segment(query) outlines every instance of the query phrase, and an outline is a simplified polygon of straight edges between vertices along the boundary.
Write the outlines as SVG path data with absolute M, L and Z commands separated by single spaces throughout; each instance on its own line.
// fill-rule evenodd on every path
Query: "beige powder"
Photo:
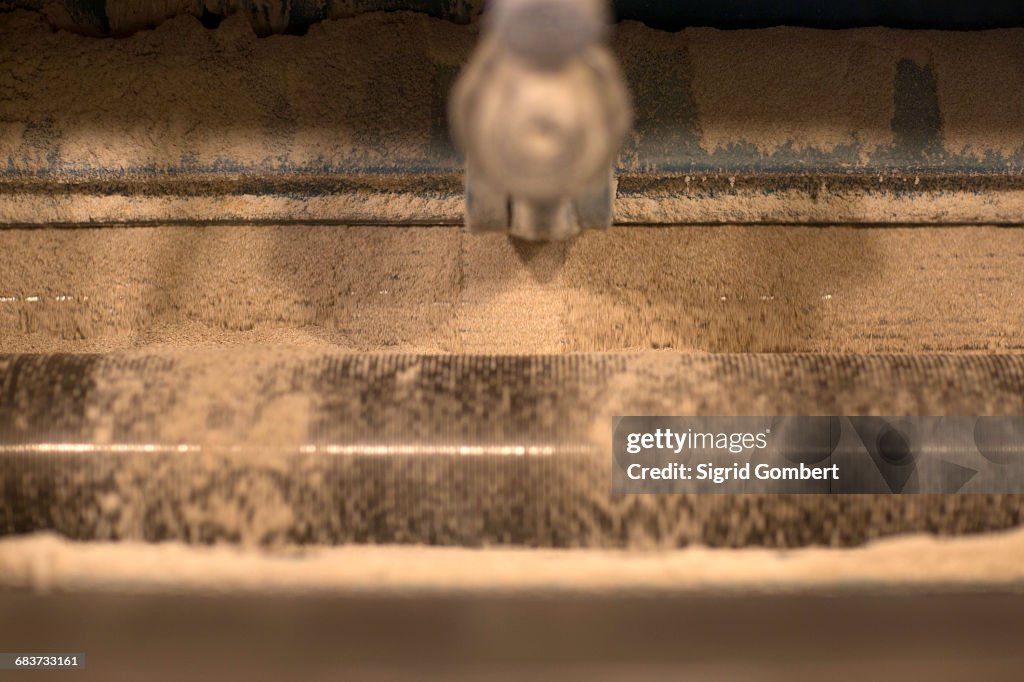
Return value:
M 215 30 L 206 30 L 193 16 L 180 16 L 121 40 L 100 40 L 51 30 L 43 16 L 25 10 L 0 14 L 0 133 L 0 156 L 9 172 L 84 173 L 110 178 L 121 172 L 180 170 L 174 182 L 193 180 L 196 169 L 245 172 L 395 167 L 406 169 L 435 164 L 457 169 L 447 142 L 443 114 L 445 90 L 456 67 L 467 59 L 479 30 L 409 12 L 367 14 L 314 24 L 305 36 L 256 37 L 242 14 L 231 15 Z M 1021 31 L 919 32 L 872 29 L 836 31 L 784 28 L 744 31 L 690 29 L 670 34 L 627 21 L 616 28 L 612 41 L 639 104 L 641 126 L 624 153 L 625 167 L 686 158 L 687 149 L 714 154 L 735 146 L 766 154 L 782 151 L 828 153 L 854 148 L 853 166 L 893 144 L 894 82 L 898 61 L 908 59 L 935 74 L 946 148 L 951 153 L 993 151 L 1008 157 L 1022 149 L 1019 123 L 1024 90 L 1012 86 L 1020 80 Z
M 300 227 L 241 227 L 0 230 L 0 352 L 70 352 L 281 344 L 363 351 L 483 353 L 532 353 L 658 349 L 723 352 L 1019 352 L 1024 346 L 1024 308 L 1018 303 L 1024 287 L 1024 231 L 1010 228 L 863 228 L 750 227 L 622 228 L 587 234 L 569 245 L 526 245 L 500 235 L 472 237 L 455 228 Z
M 1024 532 L 1017 531 L 980 537 L 952 539 L 910 537 L 880 541 L 868 547 L 849 550 L 804 549 L 784 552 L 760 549 L 724 550 L 699 549 L 671 552 L 613 552 L 495 548 L 487 550 L 414 547 L 360 547 L 307 549 L 275 555 L 224 547 L 194 549 L 177 544 L 74 544 L 48 535 L 0 540 L 0 586 L 49 592 L 73 591 L 259 593 L 413 594 L 526 594 L 539 592 L 620 594 L 658 592 L 665 594 L 697 592 L 784 593 L 811 589 L 834 591 L 873 589 L 921 590 L 926 589 L 1016 590 L 1024 580 Z

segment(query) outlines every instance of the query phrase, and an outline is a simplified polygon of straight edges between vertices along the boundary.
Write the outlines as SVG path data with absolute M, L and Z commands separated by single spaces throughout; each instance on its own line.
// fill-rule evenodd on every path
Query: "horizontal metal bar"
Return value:
M 269 174 L 254 174 L 250 177 L 138 178 L 130 180 L 69 179 L 59 182 L 43 178 L 0 180 L 0 227 L 94 227 L 132 225 L 328 224 L 402 226 L 460 225 L 464 219 L 460 175 L 441 171 L 436 174 L 398 174 L 382 176 L 339 176 L 309 174 L 301 181 Z M 830 225 L 1024 225 L 1024 175 L 1000 173 L 879 173 L 864 170 L 849 172 L 694 174 L 621 172 L 616 202 L 615 225 Z

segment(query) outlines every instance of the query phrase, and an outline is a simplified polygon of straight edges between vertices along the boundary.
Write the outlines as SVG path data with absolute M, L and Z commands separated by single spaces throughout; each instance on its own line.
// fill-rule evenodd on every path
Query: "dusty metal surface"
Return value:
M 17 11 L 0 15 L 0 57 L 8 67 L 0 82 L 12 95 L 0 101 L 0 224 L 115 224 L 148 222 L 331 221 L 453 224 L 461 221 L 459 161 L 448 138 L 445 105 L 450 86 L 476 39 L 476 29 L 411 13 L 374 13 L 325 22 L 304 35 L 256 39 L 242 17 L 229 17 L 214 31 L 185 16 L 120 41 L 103 41 L 52 31 L 39 14 Z M 980 32 L 901 32 L 887 29 L 722 31 L 692 28 L 672 35 L 630 22 L 618 25 L 612 44 L 636 99 L 637 123 L 618 165 L 623 177 L 616 208 L 621 224 L 807 222 L 1017 224 L 1024 210 L 1019 170 L 1024 164 L 1024 142 L 1018 125 L 1024 102 L 1016 68 L 1022 29 Z
M 386 542 L 470 545 L 508 543 L 533 546 L 676 547 L 689 544 L 795 546 L 811 544 L 850 545 L 893 533 L 919 531 L 953 534 L 1004 529 L 1021 523 L 1021 498 L 1013 495 L 900 496 L 635 496 L 610 493 L 610 418 L 622 414 L 1024 414 L 1024 359 L 1018 356 L 686 356 L 673 354 L 536 357 L 421 357 L 263 351 L 148 353 L 144 355 L 9 356 L 0 361 L 0 530 L 9 534 L 51 529 L 73 538 L 293 543 Z

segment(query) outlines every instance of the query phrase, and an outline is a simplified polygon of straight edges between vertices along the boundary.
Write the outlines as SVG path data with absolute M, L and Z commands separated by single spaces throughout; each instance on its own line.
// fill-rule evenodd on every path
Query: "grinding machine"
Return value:
M 8 652 L 80 652 L 83 679 L 667 679 L 870 678 L 1017 679 L 1023 674 L 1024 456 L 1024 7 L 1019 2 L 738 0 L 707 3 L 631 0 L 0 0 L 0 675 Z M 853 485 L 825 484 L 813 495 L 782 484 L 720 492 L 622 488 L 615 477 L 621 419 L 748 417 L 797 447 L 796 471 L 823 460 L 801 456 L 806 438 L 824 437 L 831 458 L 853 435 L 862 458 Z M 794 417 L 819 419 L 781 433 Z

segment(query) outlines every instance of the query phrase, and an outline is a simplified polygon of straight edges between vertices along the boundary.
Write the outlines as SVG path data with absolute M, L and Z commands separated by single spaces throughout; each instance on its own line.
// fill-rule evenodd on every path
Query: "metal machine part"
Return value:
M 613 414 L 677 414 L 699 405 L 703 414 L 755 414 L 766 409 L 766 394 L 776 414 L 848 413 L 869 402 L 882 414 L 1015 414 L 1024 390 L 1024 358 L 1017 356 L 672 355 L 470 356 L 353 355 L 331 352 L 291 356 L 271 351 L 220 350 L 88 355 L 0 355 L 0 536 L 49 530 L 79 540 L 119 539 L 266 544 L 410 543 L 471 546 L 495 544 L 558 547 L 679 547 L 695 543 L 732 546 L 856 545 L 873 538 L 904 532 L 962 533 L 999 530 L 1021 525 L 1022 495 L 900 496 L 625 496 L 612 493 L 609 452 Z
M 1024 2 L 812 0 L 604 0 L 622 21 L 607 38 L 602 0 L 490 0 L 482 43 L 474 20 L 486 0 L 0 0 L 0 366 L 0 614 L 6 651 L 73 646 L 91 661 L 75 678 L 326 678 L 571 679 L 762 678 L 816 674 L 905 678 L 906 672 L 1011 679 L 1020 666 L 1019 628 L 1024 554 L 1024 526 L 1024 497 L 1001 488 L 961 495 L 651 495 L 614 492 L 611 467 L 615 415 L 1018 415 L 1024 414 L 1023 238 L 1024 205 L 1021 54 Z M 451 106 L 470 176 L 449 140 L 448 93 L 478 44 Z M 862 25 L 913 28 L 1010 27 L 1004 31 L 807 30 Z M 615 191 L 616 228 L 541 247 L 508 238 L 561 239 L 610 222 Z M 903 538 L 852 551 L 833 550 L 907 533 L 988 538 Z M 898 447 L 869 450 L 895 467 L 909 466 Z M 629 89 L 637 123 L 618 154 L 630 117 Z M 906 26 L 909 5 L 932 9 Z M 1021 447 L 985 451 L 1019 456 Z
M 631 104 L 624 80 L 608 48 L 603 43 L 609 11 L 603 0 L 501 0 L 491 8 L 485 37 L 455 86 L 450 103 L 450 120 L 455 143 L 466 155 L 466 194 L 465 223 L 472 232 L 507 231 L 518 238 L 535 241 L 572 239 L 580 230 L 606 228 L 612 224 L 615 183 L 613 164 L 631 123 Z

